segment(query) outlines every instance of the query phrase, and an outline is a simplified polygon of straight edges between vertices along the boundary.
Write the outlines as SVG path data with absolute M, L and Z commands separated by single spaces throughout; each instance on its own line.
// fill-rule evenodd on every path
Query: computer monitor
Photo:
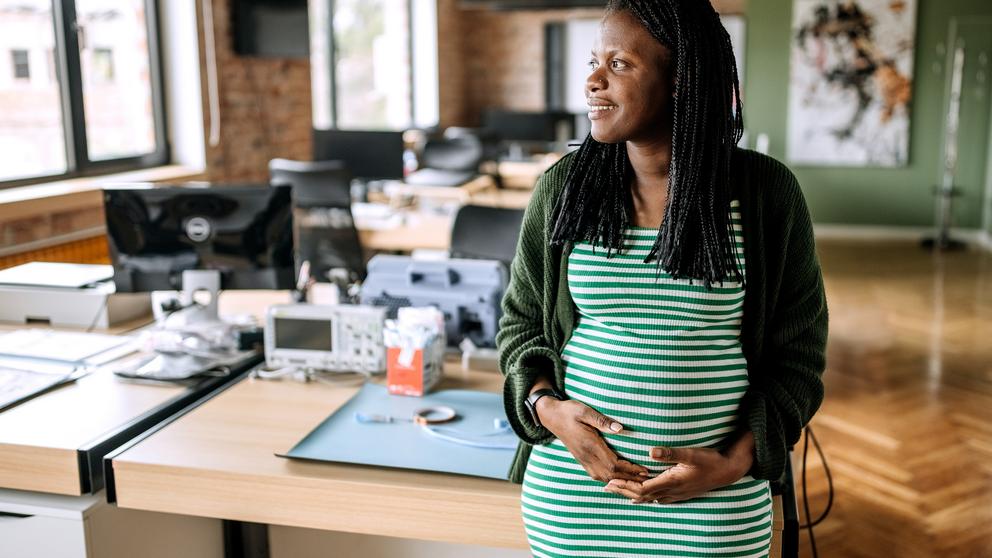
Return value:
M 114 269 L 114 282 L 118 292 L 140 292 L 189 289 L 183 282 L 183 272 L 194 270 L 212 271 L 219 275 L 219 289 L 291 289 L 295 281 L 291 188 L 287 186 L 217 186 L 183 185 L 157 186 L 142 184 L 104 188 L 104 204 L 110 252 Z
M 369 180 L 392 179 L 398 180 L 404 177 L 403 155 L 404 149 L 403 132 L 395 131 L 318 130 L 314 130 L 314 152 L 313 157 L 315 161 L 341 160 L 355 178 Z
M 483 128 L 499 137 L 502 144 L 512 152 L 522 150 L 537 152 L 560 149 L 555 144 L 563 144 L 575 137 L 575 114 L 561 111 L 524 112 L 490 108 L 483 112 Z

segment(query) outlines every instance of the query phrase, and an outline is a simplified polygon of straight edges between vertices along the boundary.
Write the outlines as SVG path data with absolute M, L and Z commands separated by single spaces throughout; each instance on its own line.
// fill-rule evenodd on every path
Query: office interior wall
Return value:
M 911 110 L 910 164 L 903 169 L 808 167 L 793 166 L 808 201 L 815 221 L 819 223 L 895 226 L 928 226 L 933 223 L 934 205 L 932 190 L 940 176 L 944 116 L 943 112 L 946 78 L 946 41 L 951 18 L 992 15 L 992 4 L 986 0 L 920 0 L 916 37 L 914 97 Z M 789 76 L 790 34 L 793 0 L 764 0 L 750 2 L 747 13 L 748 31 L 747 63 L 744 96 L 746 123 L 750 139 L 764 132 L 770 139 L 770 154 L 784 161 L 787 119 L 786 106 Z M 976 229 L 981 226 L 982 187 L 970 188 L 968 196 L 955 199 L 955 226 Z M 961 142 L 984 142 L 986 137 L 960 137 Z
M 234 54 L 230 7 L 233 0 L 208 0 L 212 3 L 219 100 L 220 140 L 216 146 L 206 145 L 206 176 L 208 180 L 220 182 L 264 182 L 268 180 L 267 164 L 270 159 L 278 157 L 309 160 L 312 154 L 312 121 L 310 63 L 304 58 L 245 57 Z M 200 43 L 200 67 L 204 129 L 209 130 L 209 114 L 206 79 L 206 58 L 201 5 L 207 0 L 197 0 Z
M 992 250 L 992 96 L 989 96 L 989 103 L 990 109 L 989 136 L 987 141 L 985 198 L 983 211 L 984 213 L 983 219 L 985 238 L 985 244 L 988 249 Z
M 478 125 L 483 109 L 490 107 L 536 112 L 545 108 L 544 28 L 547 23 L 599 18 L 603 14 L 601 8 L 503 11 L 479 8 L 459 8 L 457 0 L 438 0 L 440 44 L 442 125 Z M 719 13 L 743 13 L 748 4 L 745 0 L 712 0 Z
M 578 9 L 526 11 L 499 11 L 484 9 L 461 9 L 459 15 L 459 23 L 463 37 L 459 64 L 465 68 L 462 111 L 464 124 L 477 125 L 484 109 L 490 107 L 524 111 L 539 111 L 545 109 L 545 84 L 544 27 L 547 22 L 600 17 L 602 9 Z

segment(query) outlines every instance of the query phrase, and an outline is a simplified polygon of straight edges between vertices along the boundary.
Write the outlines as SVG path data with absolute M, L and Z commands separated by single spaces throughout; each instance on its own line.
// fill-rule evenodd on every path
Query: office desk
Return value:
M 224 384 L 260 360 L 260 355 L 247 358 L 229 377 L 208 378 L 191 387 L 165 384 L 141 384 L 117 378 L 112 374 L 113 366 L 105 366 L 93 373 L 0 413 L 0 488 L 5 488 L 75 496 L 97 492 L 103 485 L 103 457 L 110 451 Z M 220 298 L 222 314 L 245 313 L 245 300 L 258 300 L 267 296 L 278 302 L 288 300 L 287 292 L 230 291 Z M 122 333 L 148 325 L 148 319 L 124 325 L 101 333 Z M 0 333 L 24 328 L 24 325 L 0 324 Z
M 237 520 L 241 521 L 490 546 L 526 548 L 519 508 L 520 487 L 509 482 L 453 475 L 340 464 L 302 462 L 278 457 L 273 453 L 287 450 L 356 392 L 357 387 L 339 387 L 318 383 L 245 379 L 113 459 L 113 478 L 119 507 Z M 458 365 L 452 365 L 442 387 L 497 390 L 502 381 L 498 373 L 462 373 Z
M 502 178 L 504 188 L 532 190 L 540 175 L 548 168 L 560 159 L 562 155 L 555 153 L 550 153 L 541 157 L 524 161 L 500 161 L 497 165 L 497 171 Z
M 273 454 L 290 448 L 354 393 L 358 387 L 349 387 L 244 379 L 178 420 L 114 457 L 112 466 L 117 503 L 120 507 L 268 524 L 415 539 L 511 548 L 527 548 L 519 507 L 520 487 L 508 482 L 446 474 L 398 470 L 355 465 L 303 462 L 278 457 Z M 462 372 L 458 365 L 449 365 L 443 388 L 498 390 L 502 380 L 497 373 Z M 780 498 L 776 498 L 776 540 L 781 532 Z
M 390 228 L 365 228 L 361 222 L 356 222 L 360 240 L 364 249 L 373 251 L 396 252 L 408 253 L 418 249 L 446 251 L 450 248 L 450 241 L 453 217 L 417 211 L 416 209 L 399 210 L 405 215 L 401 226 Z M 525 209 L 532 196 L 532 190 L 521 190 L 499 189 L 491 186 L 470 195 L 466 202 L 475 205 L 516 209 Z
M 193 387 L 165 385 L 142 385 L 121 380 L 114 376 L 108 367 L 0 413 L 0 487 L 67 495 L 80 495 L 95 492 L 103 486 L 102 457 L 111 450 L 226 382 L 231 378 L 210 378 Z
M 416 198 L 427 198 L 439 201 L 453 201 L 465 203 L 469 201 L 473 195 L 494 186 L 494 181 L 490 176 L 480 175 L 467 182 L 458 186 L 446 186 L 414 185 L 399 181 L 390 181 L 384 186 L 383 194 L 388 197 L 397 196 L 408 196 Z
M 359 224 L 358 233 L 363 249 L 373 251 L 396 252 L 403 252 L 408 253 L 418 249 L 447 251 L 450 246 L 450 240 L 453 218 L 445 215 L 436 215 L 409 210 L 404 212 L 404 220 L 402 225 L 392 228 L 370 229 L 362 228 Z

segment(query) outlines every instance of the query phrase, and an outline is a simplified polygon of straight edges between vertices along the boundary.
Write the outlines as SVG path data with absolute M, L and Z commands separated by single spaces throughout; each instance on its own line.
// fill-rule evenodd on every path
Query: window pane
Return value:
M 16 49 L 11 51 L 14 69 L 14 79 L 30 79 L 30 66 L 27 50 Z
M 144 0 L 76 0 L 77 22 L 80 27 L 80 55 L 89 156 L 92 161 L 148 154 L 155 150 L 155 135 L 147 31 Z
M 54 71 L 50 72 L 48 59 L 55 46 L 54 26 L 50 0 L 0 0 L 0 181 L 49 175 L 61 174 L 66 171 L 65 145 L 59 86 Z
M 338 128 L 402 129 L 411 126 L 410 71 L 411 67 L 408 0 L 338 0 L 335 4 L 334 27 L 337 62 L 336 83 Z

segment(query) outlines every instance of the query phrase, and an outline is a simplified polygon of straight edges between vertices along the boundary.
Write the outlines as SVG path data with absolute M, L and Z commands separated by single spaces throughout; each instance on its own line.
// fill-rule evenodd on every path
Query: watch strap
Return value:
M 539 419 L 536 406 L 538 402 L 542 397 L 549 396 L 559 400 L 563 400 L 565 399 L 558 390 L 551 388 L 542 388 L 530 394 L 525 401 L 525 405 L 534 423 L 538 426 L 543 426 Z

